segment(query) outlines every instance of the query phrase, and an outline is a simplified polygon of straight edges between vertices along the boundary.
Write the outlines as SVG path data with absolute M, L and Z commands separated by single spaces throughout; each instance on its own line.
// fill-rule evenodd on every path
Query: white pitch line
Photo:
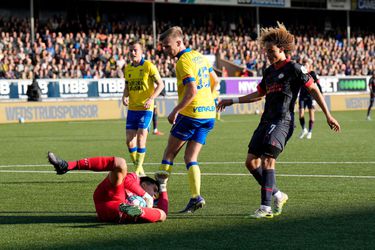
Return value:
M 355 162 L 286 162 L 281 161 L 276 163 L 278 164 L 293 165 L 302 165 L 323 164 L 337 165 L 341 164 L 345 165 L 354 164 L 361 164 L 359 165 L 366 164 L 375 164 L 375 161 Z M 52 166 L 49 164 L 17 164 L 13 165 L 0 165 L 0 168 L 6 168 L 25 167 L 41 167 Z M 231 165 L 244 164 L 244 162 L 199 162 L 200 165 Z M 144 163 L 144 165 L 160 165 L 160 163 Z M 185 163 L 174 163 L 174 165 L 185 165 Z
M 115 124 L 119 123 L 124 124 L 126 123 L 125 119 L 123 120 L 119 120 L 97 121 L 93 120 L 81 121 L 69 121 L 66 123 L 71 124 L 83 124 L 87 123 L 92 124 L 108 124 L 115 123 Z M 260 122 L 257 120 L 251 120 L 247 119 L 239 120 L 227 120 L 225 119 L 220 122 L 222 123 L 246 123 L 250 124 L 253 123 L 257 124 Z M 369 122 L 364 119 L 365 120 L 341 120 L 340 118 L 340 121 L 345 122 L 354 122 L 358 123 L 359 122 L 367 123 Z M 162 119 L 161 120 L 157 122 L 164 124 L 169 124 L 168 120 Z M 224 117 L 226 116 L 225 114 Z
M 48 164 L 28 164 L 20 165 L 22 164 L 18 164 L 16 165 L 0 165 L 0 168 L 11 168 L 16 167 L 14 168 L 19 167 L 39 167 L 52 166 Z
M 375 176 L 361 176 L 339 175 L 309 175 L 305 174 L 301 175 L 295 174 L 277 174 L 278 177 L 297 177 L 318 178 L 347 178 L 368 179 L 375 179 Z M 56 174 L 56 172 L 54 171 L 48 171 L 28 170 L 0 170 L 0 173 L 35 173 L 52 174 Z M 249 174 L 237 173 L 203 173 L 200 175 L 207 176 L 249 176 Z M 69 172 L 69 174 L 105 174 L 108 172 L 102 172 L 80 171 L 71 171 L 73 172 Z M 186 173 L 173 173 L 173 175 L 186 175 Z M 149 172 L 145 173 L 150 175 L 154 173 Z
M 279 164 L 294 165 L 311 164 L 354 164 L 375 164 L 375 161 L 356 162 L 285 162 L 281 161 L 276 163 Z M 200 165 L 219 165 L 240 164 L 244 164 L 244 162 L 199 162 Z M 144 163 L 144 165 L 160 165 L 160 163 Z M 174 163 L 174 165 L 185 165 L 185 163 Z
M 278 162 L 278 164 L 289 164 L 293 165 L 308 164 L 375 164 L 375 161 L 368 161 L 364 162 Z

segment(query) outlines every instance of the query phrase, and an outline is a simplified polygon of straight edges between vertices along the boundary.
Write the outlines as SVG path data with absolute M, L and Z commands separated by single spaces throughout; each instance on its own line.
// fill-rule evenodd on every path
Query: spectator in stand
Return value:
M 240 74 L 240 77 L 249 77 L 249 73 L 246 67 L 247 66 L 243 66 L 243 68 Z
M 224 65 L 222 68 L 222 77 L 228 77 L 229 76 L 228 73 L 227 69 L 226 69 Z
M 36 19 L 36 28 L 35 43 L 31 44 L 28 19 L 2 17 L 0 31 L 0 78 L 31 78 L 30 72 L 34 72 L 44 78 L 49 78 L 55 76 L 59 78 L 69 78 L 88 75 L 86 70 L 90 69 L 92 76 L 100 78 L 109 77 L 121 77 L 124 68 L 130 61 L 125 55 L 129 53 L 127 44 L 133 40 L 139 38 L 147 44 L 147 51 L 145 51 L 145 59 L 149 60 L 155 64 L 162 77 L 175 77 L 175 69 L 176 60 L 165 55 L 161 47 L 153 48 L 152 28 L 125 21 L 115 21 L 115 17 L 96 20 L 96 16 L 87 16 L 84 23 L 75 19 L 67 20 L 61 16 L 50 18 L 42 24 Z M 338 29 L 337 34 L 329 34 L 319 33 L 316 27 L 299 25 L 291 29 L 296 35 L 297 47 L 291 58 L 297 61 L 307 56 L 314 61 L 316 73 L 323 76 L 330 75 L 371 75 L 375 64 L 375 36 L 372 32 L 354 34 L 349 42 Z M 252 36 L 243 34 L 252 34 L 252 27 L 246 27 L 242 24 L 237 24 L 237 28 L 241 27 L 242 33 L 237 33 L 227 25 L 219 25 L 213 29 L 208 24 L 198 28 L 198 24 L 190 23 L 185 25 L 185 29 L 191 36 L 184 36 L 192 48 L 204 54 L 218 54 L 221 58 L 240 64 L 246 64 L 247 68 L 254 71 L 258 76 L 262 76 L 264 69 L 268 66 L 267 61 L 263 54 L 259 52 L 259 46 Z M 161 22 L 156 25 L 162 29 L 169 24 Z M 76 71 L 79 63 L 81 73 Z M 81 58 L 85 63 L 80 63 Z

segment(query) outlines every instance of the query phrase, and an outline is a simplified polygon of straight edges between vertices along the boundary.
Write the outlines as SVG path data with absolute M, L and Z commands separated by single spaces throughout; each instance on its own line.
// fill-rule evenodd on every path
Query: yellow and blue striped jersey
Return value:
M 213 97 L 211 91 L 210 73 L 213 69 L 207 59 L 200 53 L 189 48 L 182 51 L 177 55 L 178 59 L 176 66 L 176 70 L 178 94 L 179 102 L 183 99 L 186 89 L 186 85 L 192 82 L 196 82 L 198 91 L 192 102 L 182 110 L 181 109 L 180 114 L 193 118 L 215 118 L 216 110 Z
M 139 65 L 135 66 L 131 64 L 127 66 L 126 65 L 124 77 L 125 75 L 126 84 L 128 85 L 129 99 L 129 110 L 153 110 L 154 104 L 151 105 L 149 109 L 145 109 L 144 105 L 147 100 L 152 94 L 155 88 L 154 83 L 161 78 L 156 66 L 149 61 L 142 59 Z

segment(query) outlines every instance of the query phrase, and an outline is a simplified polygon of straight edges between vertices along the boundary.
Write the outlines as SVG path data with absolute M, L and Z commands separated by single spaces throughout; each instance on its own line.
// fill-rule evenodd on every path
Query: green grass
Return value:
M 100 155 L 111 155 L 122 156 L 129 160 L 124 141 L 124 121 L 68 122 L 0 125 L 0 249 L 200 249 L 373 249 L 375 244 L 375 167 L 374 140 L 375 122 L 365 121 L 364 111 L 352 112 L 335 112 L 335 116 L 341 123 L 343 132 L 336 134 L 329 130 L 322 113 L 318 113 L 312 140 L 301 140 L 297 139 L 300 129 L 298 125 L 285 151 L 279 157 L 277 167 L 277 182 L 279 187 L 289 195 L 290 199 L 282 215 L 271 220 L 251 220 L 243 218 L 259 206 L 259 188 L 253 178 L 248 176 L 243 163 L 246 157 L 248 142 L 259 121 L 259 116 L 252 115 L 236 116 L 223 116 L 224 121 L 217 123 L 201 153 L 200 159 L 202 172 L 202 193 L 208 206 L 192 215 L 180 215 L 176 213 L 185 206 L 189 198 L 188 184 L 181 153 L 175 161 L 174 175 L 169 180 L 170 213 L 166 222 L 153 224 L 119 225 L 97 223 L 92 197 L 97 184 L 105 177 L 104 173 L 97 174 L 72 172 L 58 177 L 46 163 L 46 152 L 50 150 L 68 160 Z M 146 170 L 149 174 L 157 170 L 168 137 L 149 136 L 146 160 Z M 166 131 L 170 128 L 163 117 L 160 121 L 160 130 Z

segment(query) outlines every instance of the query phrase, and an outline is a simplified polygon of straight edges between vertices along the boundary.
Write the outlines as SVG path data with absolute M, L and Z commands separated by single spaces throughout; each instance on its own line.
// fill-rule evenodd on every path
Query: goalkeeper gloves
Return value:
M 169 174 L 168 172 L 164 171 L 160 171 L 156 173 L 155 174 L 155 179 L 159 182 L 159 186 L 160 188 L 159 192 L 166 192 L 167 190 L 167 185 Z
M 146 202 L 146 207 L 151 208 L 153 207 L 154 201 L 153 197 L 149 194 L 146 192 L 142 197 Z

